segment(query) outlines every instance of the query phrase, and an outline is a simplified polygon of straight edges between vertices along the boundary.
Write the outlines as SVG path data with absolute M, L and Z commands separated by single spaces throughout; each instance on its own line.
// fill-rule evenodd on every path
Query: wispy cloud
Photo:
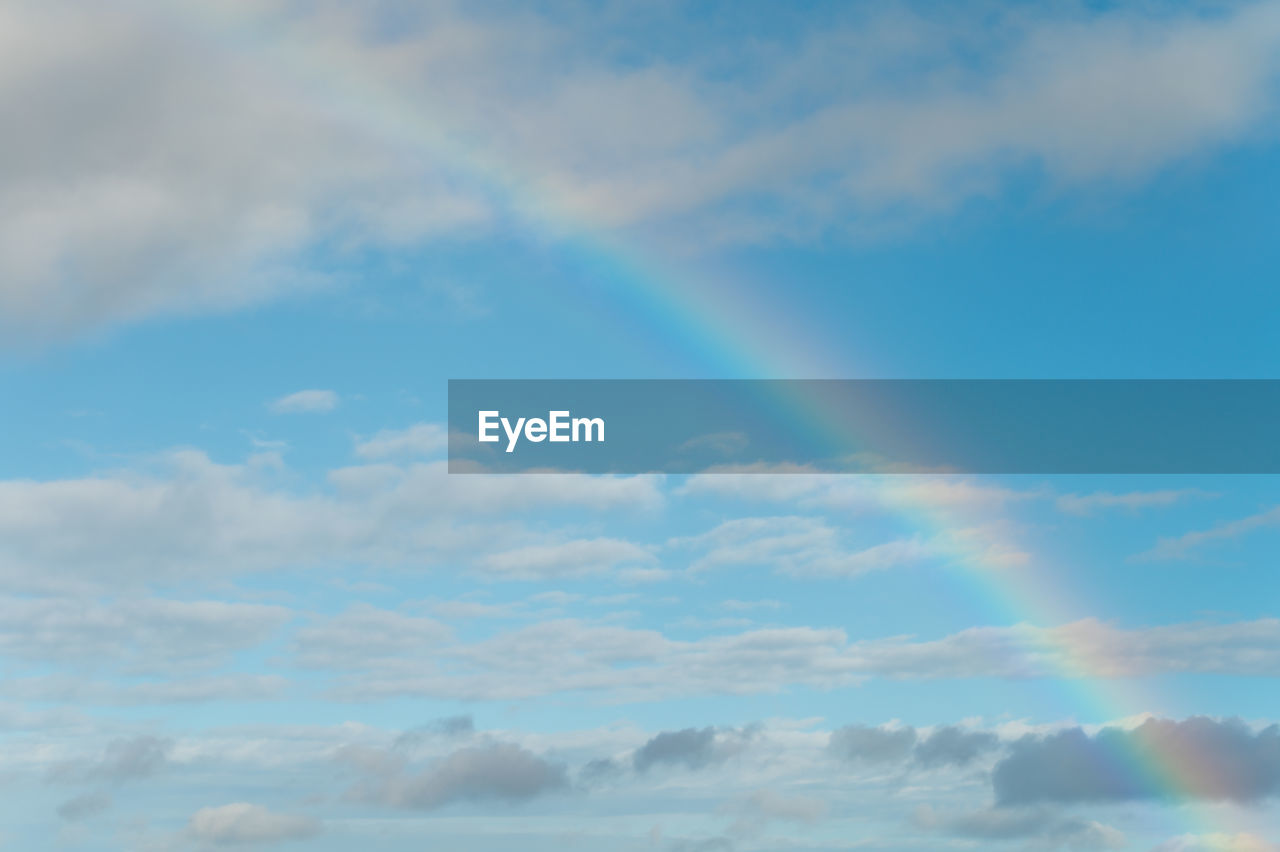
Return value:
M 1221 524 L 1204 530 L 1189 532 L 1179 537 L 1162 539 L 1152 548 L 1135 556 L 1134 560 L 1172 560 L 1189 558 L 1197 551 L 1206 546 L 1217 542 L 1235 539 L 1255 531 L 1280 524 L 1280 506 L 1239 519 Z
M 317 389 L 309 389 L 295 392 L 281 397 L 273 401 L 269 407 L 276 414 L 295 413 L 325 413 L 333 410 L 339 405 L 339 398 L 337 393 L 331 390 Z

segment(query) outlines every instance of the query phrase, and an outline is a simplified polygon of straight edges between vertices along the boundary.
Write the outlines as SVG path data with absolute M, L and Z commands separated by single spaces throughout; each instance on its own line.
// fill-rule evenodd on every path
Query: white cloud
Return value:
M 1272 3 L 1252 3 L 1209 14 L 1126 9 L 1091 13 L 1075 7 L 918 17 L 900 9 L 851 14 L 788 38 L 773 32 L 746 32 L 731 50 L 672 52 L 663 40 L 639 40 L 634 11 L 580 11 L 573 21 L 530 13 L 486 16 L 443 3 L 401 17 L 396 39 L 387 39 L 374 10 L 323 4 L 203 4 L 109 10 L 81 0 L 6 0 L 1 10 L 0 113 L 25 117 L 10 124 L 0 176 L 0 313 L 11 333 L 63 333 L 170 313 L 227 309 L 331 282 L 349 250 L 403 247 L 488 227 L 498 197 L 535 228 L 575 220 L 691 244 L 800 238 L 849 226 L 875 231 L 893 211 L 933 214 L 997 191 L 1008 173 L 1038 166 L 1056 186 L 1137 180 L 1181 160 L 1248 139 L 1272 115 L 1280 16 Z
M 274 812 L 261 805 L 239 802 L 216 807 L 200 808 L 189 820 L 188 831 L 197 840 L 222 845 L 255 844 L 305 839 L 316 835 L 320 829 L 320 822 L 307 817 Z
M 843 542 L 839 531 L 819 518 L 787 516 L 766 518 L 745 518 L 726 521 L 705 534 L 672 541 L 676 547 L 689 547 L 702 552 L 690 565 L 690 571 L 704 571 L 719 568 L 763 565 L 783 574 L 813 577 L 850 577 L 871 571 L 924 562 L 942 555 L 937 548 L 922 540 L 907 539 L 884 542 L 861 548 L 851 548 Z
M 593 512 L 654 509 L 663 503 L 656 477 L 596 477 L 581 475 L 448 476 L 444 463 L 358 466 L 332 471 L 329 488 L 296 492 L 291 476 L 250 464 L 221 466 L 200 452 L 185 450 L 162 455 L 146 469 L 55 481 L 0 480 L 0 575 L 23 588 L 53 589 L 116 588 L 150 582 L 225 576 L 252 571 L 351 565 L 434 565 L 447 557 L 472 560 L 486 553 L 546 540 L 521 526 L 520 514 L 580 506 Z
M 1179 489 L 1175 490 L 1141 491 L 1122 493 L 1100 492 L 1088 494 L 1065 494 L 1058 497 L 1056 503 L 1059 509 L 1070 514 L 1088 515 L 1101 510 L 1115 509 L 1136 510 L 1151 507 L 1165 507 L 1192 498 L 1213 496 L 1197 489 Z
M 509 579 L 543 579 L 576 578 L 607 573 L 613 569 L 655 562 L 655 556 L 647 550 L 631 542 L 609 538 L 573 540 L 548 544 L 533 544 L 490 554 L 479 560 L 480 569 L 488 574 Z
M 1140 560 L 1169 560 L 1189 558 L 1197 550 L 1209 544 L 1235 539 L 1259 529 L 1280 525 L 1280 505 L 1267 510 L 1236 520 L 1220 524 L 1209 529 L 1190 532 L 1175 538 L 1161 538 L 1154 548 L 1133 557 Z
M 390 458 L 431 456 L 439 455 L 448 448 L 448 433 L 443 425 L 432 423 L 420 423 L 403 430 L 383 430 L 367 440 L 356 441 L 355 454 L 362 459 L 379 460 Z
M 271 403 L 270 408 L 274 413 L 324 413 L 334 410 L 340 401 L 338 395 L 332 390 L 310 389 L 295 392 L 279 398 Z
M 220 665 L 236 652 L 266 641 L 288 621 L 292 613 L 284 607 L 208 600 L 182 601 L 148 598 L 109 599 L 0 597 L 0 655 L 12 662 L 69 664 L 80 668 L 108 669 L 128 674 L 186 671 Z
M 1205 834 L 1189 834 L 1168 840 L 1153 848 L 1150 852 L 1276 852 L 1280 847 L 1255 834 L 1247 833 L 1207 833 Z
M 458 700 L 509 700 L 576 692 L 594 693 L 609 701 L 636 701 L 695 696 L 769 694 L 797 685 L 828 689 L 859 684 L 873 677 L 906 680 L 1067 677 L 1119 678 L 1171 673 L 1203 673 L 1263 677 L 1280 676 L 1280 620 L 1268 619 L 1220 624 L 1189 623 L 1125 630 L 1089 618 L 1052 628 L 1026 626 L 970 628 L 932 641 L 899 636 L 850 642 L 843 629 L 804 627 L 773 627 L 692 639 L 672 639 L 661 632 L 564 618 L 531 624 L 469 643 L 406 640 L 367 640 L 392 643 L 365 653 L 360 639 L 353 640 L 338 664 L 306 655 L 305 662 L 343 673 L 334 686 L 340 696 L 361 699 L 413 695 Z M 323 621 L 313 629 L 326 632 Z

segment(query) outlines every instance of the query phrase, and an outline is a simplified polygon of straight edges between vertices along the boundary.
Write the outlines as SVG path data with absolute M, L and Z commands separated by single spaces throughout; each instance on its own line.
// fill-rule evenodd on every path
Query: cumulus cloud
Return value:
M 1092 735 L 1077 727 L 1042 736 L 1027 736 L 1015 742 L 993 770 L 993 782 L 998 803 L 1006 805 L 1152 799 L 1199 799 L 1249 802 L 1280 793 L 1280 726 L 1273 725 L 1256 732 L 1237 719 L 1219 720 L 1196 716 L 1182 721 L 1150 719 L 1133 729 L 1107 727 Z
M 270 409 L 276 413 L 323 413 L 331 411 L 337 407 L 339 400 L 337 393 L 331 390 L 310 389 L 298 391 L 276 399 L 270 405 Z
M 754 734 L 753 730 L 719 730 L 713 727 L 693 728 L 658 733 L 636 750 L 632 758 L 633 767 L 638 772 L 644 772 L 655 766 L 680 766 L 694 771 L 721 764 L 740 752 Z
M 312 837 L 320 832 L 320 822 L 307 817 L 274 812 L 262 805 L 240 802 L 214 807 L 202 808 L 192 815 L 188 824 L 188 833 L 197 840 L 218 845 L 243 845 L 302 840 Z
M 421 772 L 412 773 L 398 756 L 368 751 L 359 752 L 345 751 L 339 755 L 374 775 L 371 779 L 354 790 L 353 795 L 362 800 L 397 808 L 416 810 L 434 810 L 456 802 L 494 800 L 515 803 L 567 788 L 568 778 L 565 767 L 541 757 L 513 743 L 497 742 L 456 750 Z

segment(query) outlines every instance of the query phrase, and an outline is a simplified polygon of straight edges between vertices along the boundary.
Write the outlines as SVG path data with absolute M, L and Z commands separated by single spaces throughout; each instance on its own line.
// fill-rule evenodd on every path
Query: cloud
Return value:
M 77 597 L 1 597 L 0 602 L 0 653 L 12 661 L 67 664 L 82 668 L 109 668 L 129 674 L 188 671 L 224 663 L 232 654 L 266 640 L 290 619 L 292 612 L 280 606 L 213 601 L 179 601 L 156 598 L 89 599 Z
M 550 544 L 536 544 L 490 554 L 478 560 L 478 568 L 487 575 L 511 579 L 531 580 L 576 578 L 604 574 L 614 569 L 631 565 L 648 566 L 656 561 L 652 553 L 634 543 L 612 538 L 596 538 L 567 541 Z
M 412 749 L 428 741 L 435 739 L 452 739 L 470 737 L 475 731 L 474 719 L 469 715 L 459 715 L 439 718 L 428 724 L 401 733 L 395 740 L 392 749 Z
M 726 521 L 709 531 L 696 536 L 672 540 L 671 545 L 704 551 L 690 565 L 690 571 L 704 571 L 717 568 L 762 565 L 784 574 L 796 576 L 848 577 L 905 564 L 915 564 L 938 556 L 934 549 L 922 541 L 911 539 L 886 542 L 863 548 L 851 548 L 845 544 L 839 531 L 820 518 L 787 516 L 764 518 L 743 518 Z
M 289 413 L 322 413 L 329 412 L 335 409 L 339 402 L 339 398 L 335 391 L 311 389 L 298 391 L 279 398 L 270 404 L 270 409 L 276 414 Z
M 849 725 L 832 732 L 828 748 L 833 755 L 842 760 L 853 763 L 896 763 L 905 761 L 916 744 L 917 734 L 913 728 L 886 728 L 861 725 Z
M 1216 14 L 1053 6 L 1048 10 L 915 16 L 908 10 L 849 11 L 800 28 L 745 24 L 730 49 L 673 51 L 667 41 L 645 38 L 658 11 L 482 14 L 442 4 L 399 17 L 396 39 L 386 39 L 377 11 L 317 4 L 241 4 L 214 15 L 175 9 L 110 13 L 84 1 L 6 3 L 3 75 L 24 84 L 4 90 L 0 111 L 30 117 L 8 133 L 0 205 L 7 226 L 0 242 L 0 314 L 14 330 L 65 333 L 165 314 L 228 309 L 344 279 L 321 271 L 371 251 L 391 251 L 485 230 L 497 219 L 494 197 L 510 198 L 502 217 L 553 230 L 541 212 L 554 207 L 563 220 L 698 245 L 802 239 L 852 228 L 873 233 L 900 220 L 938 214 L 999 191 L 1008 176 L 1038 169 L 1054 188 L 1136 181 L 1179 161 L 1249 139 L 1275 108 L 1271 87 L 1280 19 L 1270 3 L 1245 4 Z
M 1195 551 L 1208 544 L 1234 539 L 1259 529 L 1274 526 L 1280 523 L 1280 505 L 1262 512 L 1204 530 L 1190 532 L 1176 538 L 1165 538 L 1160 540 L 1155 547 L 1134 557 L 1139 560 L 1172 560 L 1189 558 Z
M 433 423 L 420 423 L 403 430 L 383 430 L 366 440 L 357 440 L 355 447 L 355 454 L 362 459 L 377 460 L 392 458 L 434 456 L 441 454 L 448 448 L 448 435 L 446 427 Z
M 1057 498 L 1056 504 L 1059 509 L 1070 514 L 1089 515 L 1101 510 L 1120 509 L 1133 511 L 1150 507 L 1166 507 L 1188 499 L 1213 496 L 1197 489 L 1180 489 L 1175 490 L 1141 491 L 1122 493 L 1100 492 L 1088 494 L 1064 494 Z
M 697 770 L 721 764 L 741 751 L 754 733 L 751 729 L 740 731 L 722 731 L 712 727 L 692 728 L 658 733 L 636 750 L 632 758 L 633 767 L 638 772 L 645 772 L 655 766 L 682 766 L 687 769 Z
M 663 504 L 659 478 L 570 475 L 448 476 L 445 463 L 360 465 L 331 471 L 326 487 L 299 491 L 290 473 L 246 464 L 220 465 L 198 451 L 180 450 L 159 455 L 137 469 L 51 481 L 0 480 L 0 575 L 13 587 L 44 590 L 118 589 L 152 582 L 224 577 L 229 573 L 359 564 L 370 566 L 437 564 L 447 558 L 460 560 L 545 539 L 525 531 L 517 516 L 576 506 L 595 512 L 655 509 Z
M 1123 834 L 1110 826 L 1073 816 L 1067 816 L 1045 808 L 1023 808 L 1019 809 L 997 808 L 947 816 L 937 815 L 930 806 L 922 806 L 915 814 L 914 823 L 920 827 L 953 837 L 979 841 L 1004 841 L 1034 839 L 1039 841 L 1036 848 L 1078 850 L 1099 850 L 1123 848 L 1128 844 Z
M 59 817 L 68 821 L 78 821 L 86 819 L 101 813 L 108 809 L 112 803 L 111 797 L 103 793 L 95 792 L 76 796 L 60 804 L 56 810 Z
M 947 725 L 936 728 L 925 738 L 918 742 L 914 751 L 915 762 L 924 769 L 946 766 L 965 766 L 999 746 L 999 738 L 990 732 L 969 730 L 956 726 Z
M 455 802 L 493 800 L 515 803 L 567 788 L 568 778 L 564 766 L 549 761 L 515 744 L 498 742 L 456 750 L 419 774 L 411 773 L 397 759 L 370 760 L 368 755 L 360 756 L 364 768 L 374 770 L 375 779 L 352 792 L 358 799 L 392 807 L 413 810 L 434 810 Z
M 1092 735 L 1077 727 L 1042 736 L 1029 735 L 1015 742 L 993 770 L 993 784 L 998 802 L 1003 805 L 1151 799 L 1199 799 L 1250 802 L 1280 793 L 1280 725 L 1254 732 L 1239 720 L 1219 721 L 1202 716 L 1179 721 L 1150 719 L 1134 729 L 1105 728 Z
M 420 666 L 422 660 L 442 648 L 453 637 L 450 628 L 435 619 L 383 610 L 364 604 L 356 604 L 341 613 L 299 630 L 294 637 L 293 649 L 297 663 L 308 668 L 349 669 L 360 670 L 377 666 L 381 660 L 413 660 Z
M 202 808 L 191 816 L 188 826 L 188 834 L 200 841 L 221 845 L 259 844 L 307 839 L 319 833 L 321 827 L 319 822 L 307 817 L 273 812 L 261 805 L 239 802 L 216 807 Z
M 770 789 L 759 789 L 725 804 L 720 811 L 737 816 L 726 832 L 731 836 L 741 838 L 753 837 L 762 833 L 770 822 L 778 821 L 811 825 L 825 818 L 828 812 L 828 805 L 823 799 L 806 795 L 786 795 Z
M 156 774 L 166 765 L 174 745 L 173 741 L 167 738 L 150 735 L 140 735 L 132 737 L 115 739 L 107 743 L 100 757 L 90 761 L 74 762 L 55 765 L 50 772 L 51 779 L 64 782 L 95 783 L 99 782 L 114 784 L 146 778 Z
M 948 725 L 936 727 L 925 736 L 912 726 L 885 726 L 875 727 L 858 724 L 845 726 L 832 732 L 828 744 L 828 752 L 842 761 L 854 764 L 896 764 L 927 769 L 947 767 L 964 767 L 999 747 L 1000 739 L 993 733 Z
M 714 496 L 754 502 L 770 502 L 808 509 L 861 512 L 896 507 L 925 505 L 937 509 L 990 508 L 1042 496 L 1041 490 L 1018 490 L 962 475 L 905 474 L 890 476 L 863 474 L 833 476 L 795 467 L 757 466 L 741 470 L 690 476 L 675 492 L 682 496 Z
M 84 676 L 56 674 L 9 677 L 0 687 L 4 694 L 27 701 L 50 701 L 79 705 L 94 704 L 116 706 L 171 704 L 182 704 L 211 701 L 248 701 L 277 699 L 288 691 L 290 682 L 282 676 L 239 673 L 191 677 L 184 677 L 168 670 L 162 670 L 161 676 L 153 679 L 139 680 L 114 678 L 94 679 Z
M 173 10 L 160 14 L 105 9 L 77 0 L 38 2 L 6 2 L 3 77 L 25 81 L 0 96 L 0 112 L 29 116 L 9 138 L 9 156 L 0 175 L 0 209 L 9 225 L 0 241 L 0 313 L 11 331 L 64 333 L 163 314 L 234 308 L 330 281 L 306 251 L 336 236 L 362 246 L 397 245 L 441 232 L 451 233 L 487 219 L 487 206 L 476 194 L 462 192 L 435 167 L 386 156 L 386 146 L 367 131 L 329 112 L 306 84 L 296 85 L 267 52 L 229 48 L 235 37 L 215 32 L 229 18 Z M 281 18 L 290 33 L 301 36 L 314 11 Z M 257 11 L 271 17 L 281 10 L 273 4 Z M 379 62 L 371 49 L 365 64 Z M 265 22 L 242 22 L 255 30 Z
M 336 695 L 351 699 L 414 695 L 454 700 L 512 700 L 563 693 L 594 693 L 609 700 L 636 701 L 700 695 L 770 694 L 796 684 L 828 689 L 857 684 L 872 677 L 914 680 L 979 678 L 1120 677 L 1180 671 L 1273 677 L 1280 669 L 1280 620 L 1269 619 L 1221 624 L 1190 623 L 1124 630 L 1089 619 L 1052 628 L 1026 626 L 970 628 L 932 641 L 895 637 L 850 642 L 843 629 L 774 626 L 692 639 L 673 639 L 658 631 L 561 618 L 523 626 L 468 643 L 436 638 L 439 625 L 396 613 L 369 610 L 360 617 L 371 625 L 408 619 L 402 631 L 357 628 L 335 632 L 323 655 L 315 653 L 311 638 L 328 635 L 321 619 L 298 647 L 304 664 L 318 668 L 330 667 L 345 676 L 335 685 Z M 416 639 L 416 631 L 426 631 L 432 638 Z
M 1189 834 L 1168 840 L 1153 848 L 1150 852 L 1276 852 L 1280 847 L 1255 834 L 1243 833 L 1230 834 L 1224 833 L 1210 833 L 1208 834 Z

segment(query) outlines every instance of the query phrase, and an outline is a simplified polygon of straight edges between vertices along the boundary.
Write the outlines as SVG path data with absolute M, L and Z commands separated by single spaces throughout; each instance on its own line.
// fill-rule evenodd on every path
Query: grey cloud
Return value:
M 581 782 L 589 786 L 610 781 L 621 777 L 625 771 L 623 766 L 617 761 L 611 758 L 599 758 L 586 762 L 578 771 L 578 777 Z
M 174 744 L 171 739 L 150 735 L 139 735 L 134 737 L 117 739 L 109 741 L 98 758 L 88 761 L 64 763 L 54 766 L 50 772 L 50 780 L 70 782 L 94 782 L 117 783 L 145 778 L 154 775 L 165 766 Z
M 928 769 L 965 766 L 998 747 L 1001 740 L 992 732 L 971 730 L 957 726 L 941 726 L 933 729 L 928 736 L 922 736 L 918 730 L 910 726 L 892 727 L 876 727 L 858 724 L 843 727 L 831 732 L 827 750 L 841 760 L 852 763 L 879 764 L 894 763 Z
M 68 821 L 77 821 L 89 818 L 105 811 L 112 805 L 111 797 L 103 793 L 86 793 L 72 798 L 60 804 L 56 810 L 59 817 Z
M 144 778 L 154 774 L 167 762 L 173 743 L 171 739 L 147 735 L 115 740 L 108 744 L 99 763 L 92 767 L 88 774 L 89 778 L 116 781 Z
M 993 783 L 997 801 L 1004 806 L 1049 802 L 1116 801 L 1167 798 L 1184 798 L 1249 802 L 1280 793 L 1280 726 L 1273 725 L 1256 733 L 1239 720 L 1219 721 L 1202 716 L 1180 721 L 1149 719 L 1135 729 L 1105 728 L 1092 735 L 1077 727 L 1044 736 L 1027 736 L 1015 742 L 994 769 Z M 1160 781 L 1153 777 L 1152 767 L 1161 766 L 1174 755 L 1195 755 L 1196 766 L 1160 771 Z
M 1037 847 L 1047 849 L 1090 850 L 1117 849 L 1127 845 L 1123 834 L 1112 827 L 1045 808 L 998 808 L 947 816 L 937 815 L 929 806 L 917 810 L 914 821 L 920 827 L 942 834 L 967 840 L 992 841 L 1037 840 Z
M 474 719 L 469 715 L 458 715 L 441 718 L 420 727 L 405 731 L 396 738 L 392 746 L 393 749 L 412 749 L 431 739 L 446 739 L 467 737 L 475 732 Z
M 419 774 L 406 771 L 402 763 L 365 761 L 363 765 L 381 776 L 354 791 L 357 798 L 392 807 L 414 810 L 433 810 L 455 802 L 493 800 L 509 802 L 519 802 L 569 787 L 567 773 L 563 766 L 549 761 L 517 745 L 509 743 L 494 743 L 456 750 Z
M 917 744 L 914 751 L 914 758 L 917 764 L 925 768 L 931 768 L 943 766 L 965 766 L 999 746 L 999 739 L 995 734 L 983 731 L 972 731 L 956 726 L 942 726 L 932 731 L 929 736 Z
M 463 736 L 474 732 L 475 727 L 473 718 L 469 715 L 448 716 L 439 719 L 431 725 L 433 729 L 446 736 Z
M 720 764 L 741 751 L 745 744 L 754 734 L 754 730 L 749 728 L 741 731 L 729 730 L 719 730 L 713 727 L 691 728 L 657 734 L 635 751 L 632 762 L 636 772 L 644 772 L 657 765 L 678 765 L 693 770 L 701 769 Z
M 916 744 L 917 733 L 912 727 L 896 728 L 873 727 L 864 725 L 848 725 L 832 732 L 828 747 L 831 753 L 842 760 L 855 763 L 884 763 L 905 761 Z

